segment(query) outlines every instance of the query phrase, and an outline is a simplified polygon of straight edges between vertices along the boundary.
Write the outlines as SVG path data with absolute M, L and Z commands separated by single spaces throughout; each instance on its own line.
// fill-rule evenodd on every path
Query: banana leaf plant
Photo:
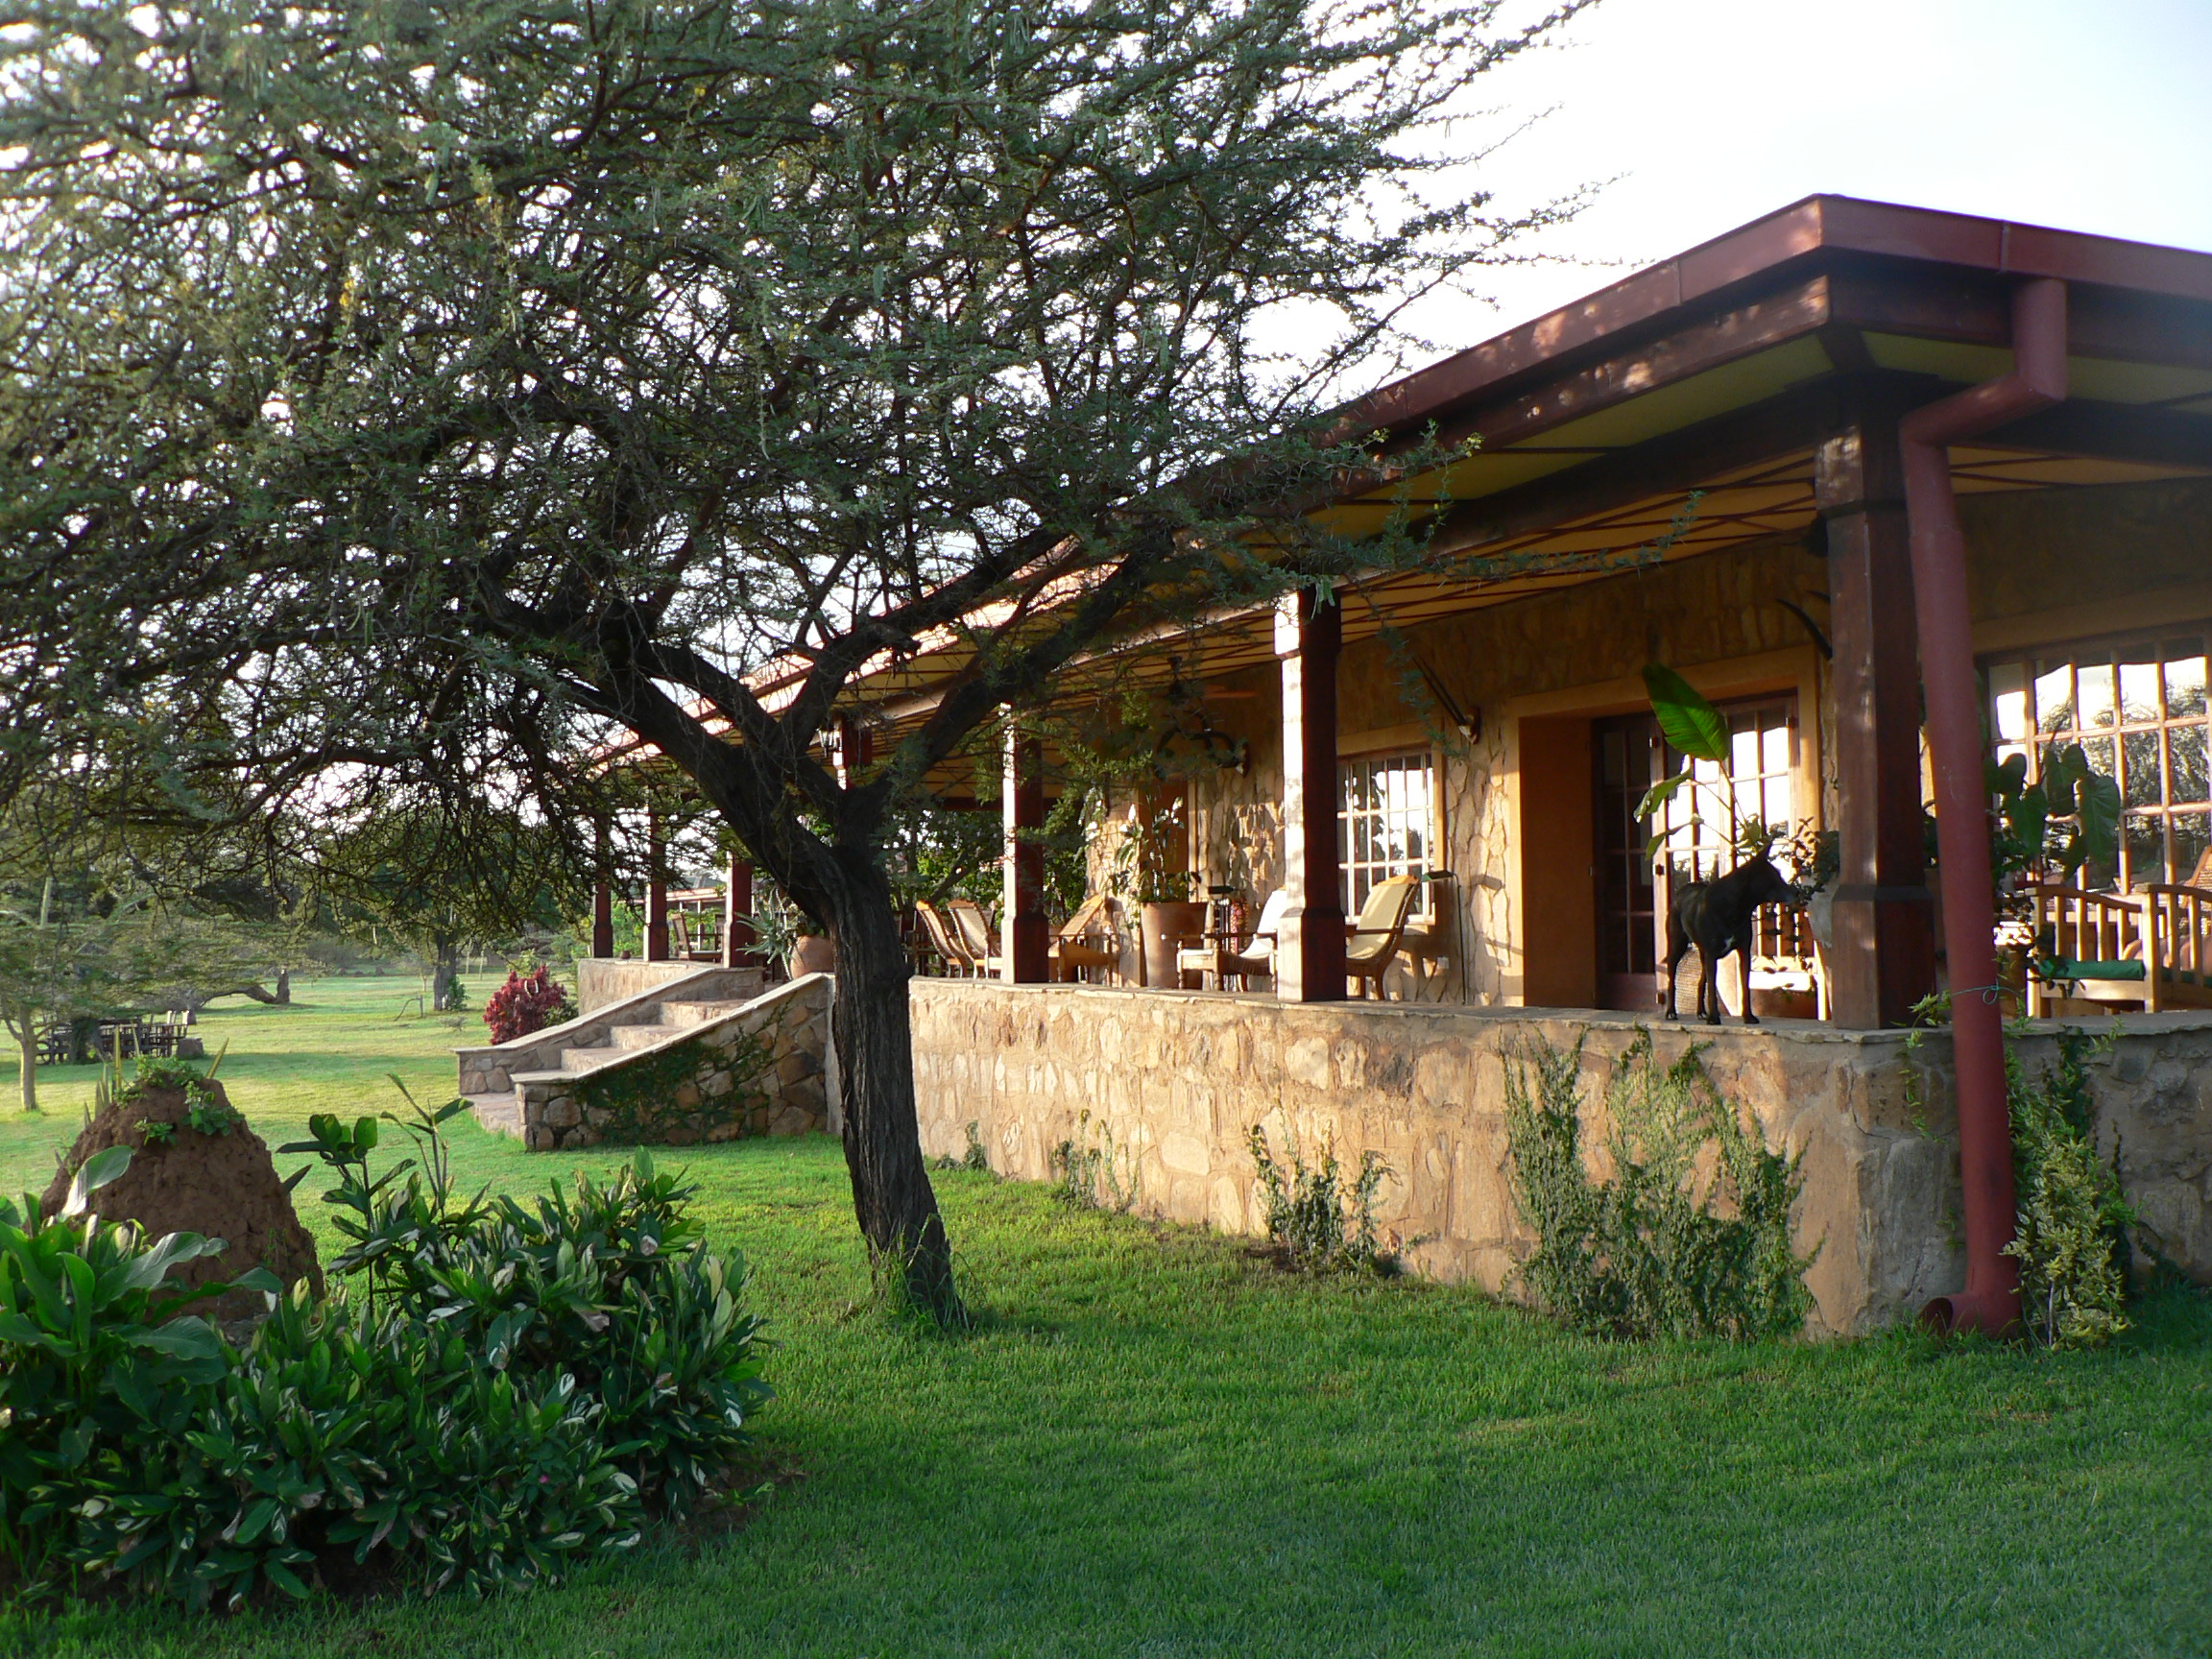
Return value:
M 1741 815 L 1732 766 L 1732 737 L 1726 717 L 1677 672 L 1654 662 L 1644 669 L 1644 678 L 1654 716 L 1668 743 L 1687 758 L 1681 771 L 1651 785 L 1636 808 L 1639 819 L 1653 819 L 1686 787 L 1695 801 L 1698 790 L 1714 791 L 1714 784 L 1695 776 L 1696 763 L 1704 761 L 1720 767 L 1720 796 L 1725 805 L 1728 847 L 1739 858 L 1762 856 L 1784 831 L 1782 828 Z M 1701 826 L 1706 820 L 1700 812 L 1682 825 L 1662 826 L 1646 841 L 1645 857 L 1655 859 L 1674 830 Z
M 2115 865 L 2122 804 L 2117 781 L 2094 770 L 2080 744 L 2051 744 L 2040 753 L 2037 781 L 2029 783 L 2025 753 L 1986 764 L 1986 782 L 1995 805 L 1991 832 L 1992 873 L 2001 893 L 2022 875 L 2056 868 L 2071 882 L 2085 863 Z

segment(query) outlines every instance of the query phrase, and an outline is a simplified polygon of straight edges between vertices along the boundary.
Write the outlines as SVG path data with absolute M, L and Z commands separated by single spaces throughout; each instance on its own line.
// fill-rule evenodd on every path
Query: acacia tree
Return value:
M 794 0 L 736 6 L 655 0 L 342 0 L 335 4 L 31 0 L 0 39 L 0 176 L 9 226 L 0 287 L 7 533 L 23 575 L 0 600 L 0 767 L 25 776 L 72 744 L 141 752 L 173 800 L 298 804 L 352 811 L 397 778 L 538 805 L 558 828 L 588 822 L 597 778 L 575 757 L 624 728 L 671 761 L 782 890 L 834 938 L 848 1163 L 861 1229 L 923 1306 L 956 1315 L 949 1251 L 917 1142 L 902 949 L 880 849 L 894 805 L 1007 708 L 1033 700 L 1100 637 L 1419 553 L 1331 539 L 1305 511 L 1367 457 L 1360 424 L 1330 417 L 1331 387 L 1386 361 L 1404 304 L 1479 265 L 1555 209 L 1504 215 L 1480 195 L 1430 200 L 1437 139 L 1471 82 L 1588 2 L 1516 20 L 1488 0 Z M 819 745 L 862 672 L 927 648 L 958 669 L 874 767 L 839 778 Z

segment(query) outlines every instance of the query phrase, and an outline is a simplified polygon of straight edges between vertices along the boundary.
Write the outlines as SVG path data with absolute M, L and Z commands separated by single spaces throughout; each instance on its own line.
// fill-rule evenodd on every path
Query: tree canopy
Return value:
M 252 824 L 297 805 L 344 825 L 399 786 L 529 817 L 583 853 L 608 773 L 584 758 L 621 728 L 661 751 L 836 946 L 848 1153 L 862 1229 L 929 1307 L 955 1310 L 947 1251 L 916 1141 L 900 950 L 879 850 L 896 805 L 1009 707 L 1033 701 L 1105 634 L 1330 581 L 1391 555 L 1317 530 L 1310 504 L 1374 460 L 1331 406 L 1345 374 L 1387 362 L 1408 300 L 1457 280 L 1555 210 L 1501 214 L 1486 196 L 1431 190 L 1469 84 L 1587 2 L 1515 20 L 1494 0 L 786 0 L 771 5 L 374 0 L 321 5 L 34 0 L 0 37 L 0 518 L 19 574 L 0 599 L 0 792 L 89 752 L 143 756 L 133 810 Z M 840 777 L 819 747 L 863 666 L 929 645 L 962 665 L 875 765 Z M 746 680 L 778 663 L 776 697 Z

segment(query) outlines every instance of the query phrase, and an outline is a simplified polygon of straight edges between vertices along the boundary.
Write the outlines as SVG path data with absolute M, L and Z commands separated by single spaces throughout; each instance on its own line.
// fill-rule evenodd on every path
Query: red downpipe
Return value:
M 2067 397 L 2067 301 L 2063 281 L 2033 278 L 2015 291 L 2012 308 L 2013 372 L 1910 413 L 1899 426 L 1929 742 L 1933 761 L 1957 1089 L 1967 1273 L 1964 1291 L 1930 1301 L 1921 1317 L 1936 1329 L 2005 1334 L 2019 1320 L 2018 1263 L 2002 1252 L 2014 1237 L 2016 1213 L 1997 974 L 1980 697 L 1974 666 L 1964 547 L 1946 446 Z

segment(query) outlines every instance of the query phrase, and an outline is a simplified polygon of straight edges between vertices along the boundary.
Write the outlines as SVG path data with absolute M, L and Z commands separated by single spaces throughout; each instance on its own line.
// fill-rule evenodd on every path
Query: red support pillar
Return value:
M 1832 757 L 1839 796 L 1840 868 L 1834 896 L 1833 946 L 1829 950 L 1831 1020 L 1845 1027 L 1871 1028 L 1910 1024 L 1912 1007 L 1935 989 L 1932 899 L 1927 885 L 1922 815 L 1919 670 L 1911 566 L 1897 421 L 1881 414 L 1863 418 L 1820 445 L 1815 465 L 1815 498 L 1826 522 L 1832 609 L 1833 682 L 1837 714 L 1836 755 Z
M 590 953 L 593 958 L 610 959 L 614 956 L 612 871 L 612 837 L 610 824 L 603 818 L 597 821 L 595 833 L 596 872 L 592 904 Z
M 1345 929 L 1338 848 L 1337 668 L 1341 646 L 1341 606 L 1318 603 L 1310 592 L 1285 601 L 1276 615 L 1275 642 L 1282 674 L 1286 910 L 1278 934 L 1275 961 L 1277 995 L 1287 1001 L 1332 1001 L 1345 998 Z
M 665 852 L 660 815 L 656 813 L 648 815 L 648 872 L 643 943 L 645 960 L 658 962 L 669 960 L 668 911 L 664 864 Z
M 1044 983 L 1049 974 L 1049 926 L 1044 898 L 1044 852 L 1033 836 L 1046 821 L 1041 742 L 1010 727 L 1006 739 L 1002 805 L 1003 850 L 1002 854 L 1001 972 L 1007 983 Z

